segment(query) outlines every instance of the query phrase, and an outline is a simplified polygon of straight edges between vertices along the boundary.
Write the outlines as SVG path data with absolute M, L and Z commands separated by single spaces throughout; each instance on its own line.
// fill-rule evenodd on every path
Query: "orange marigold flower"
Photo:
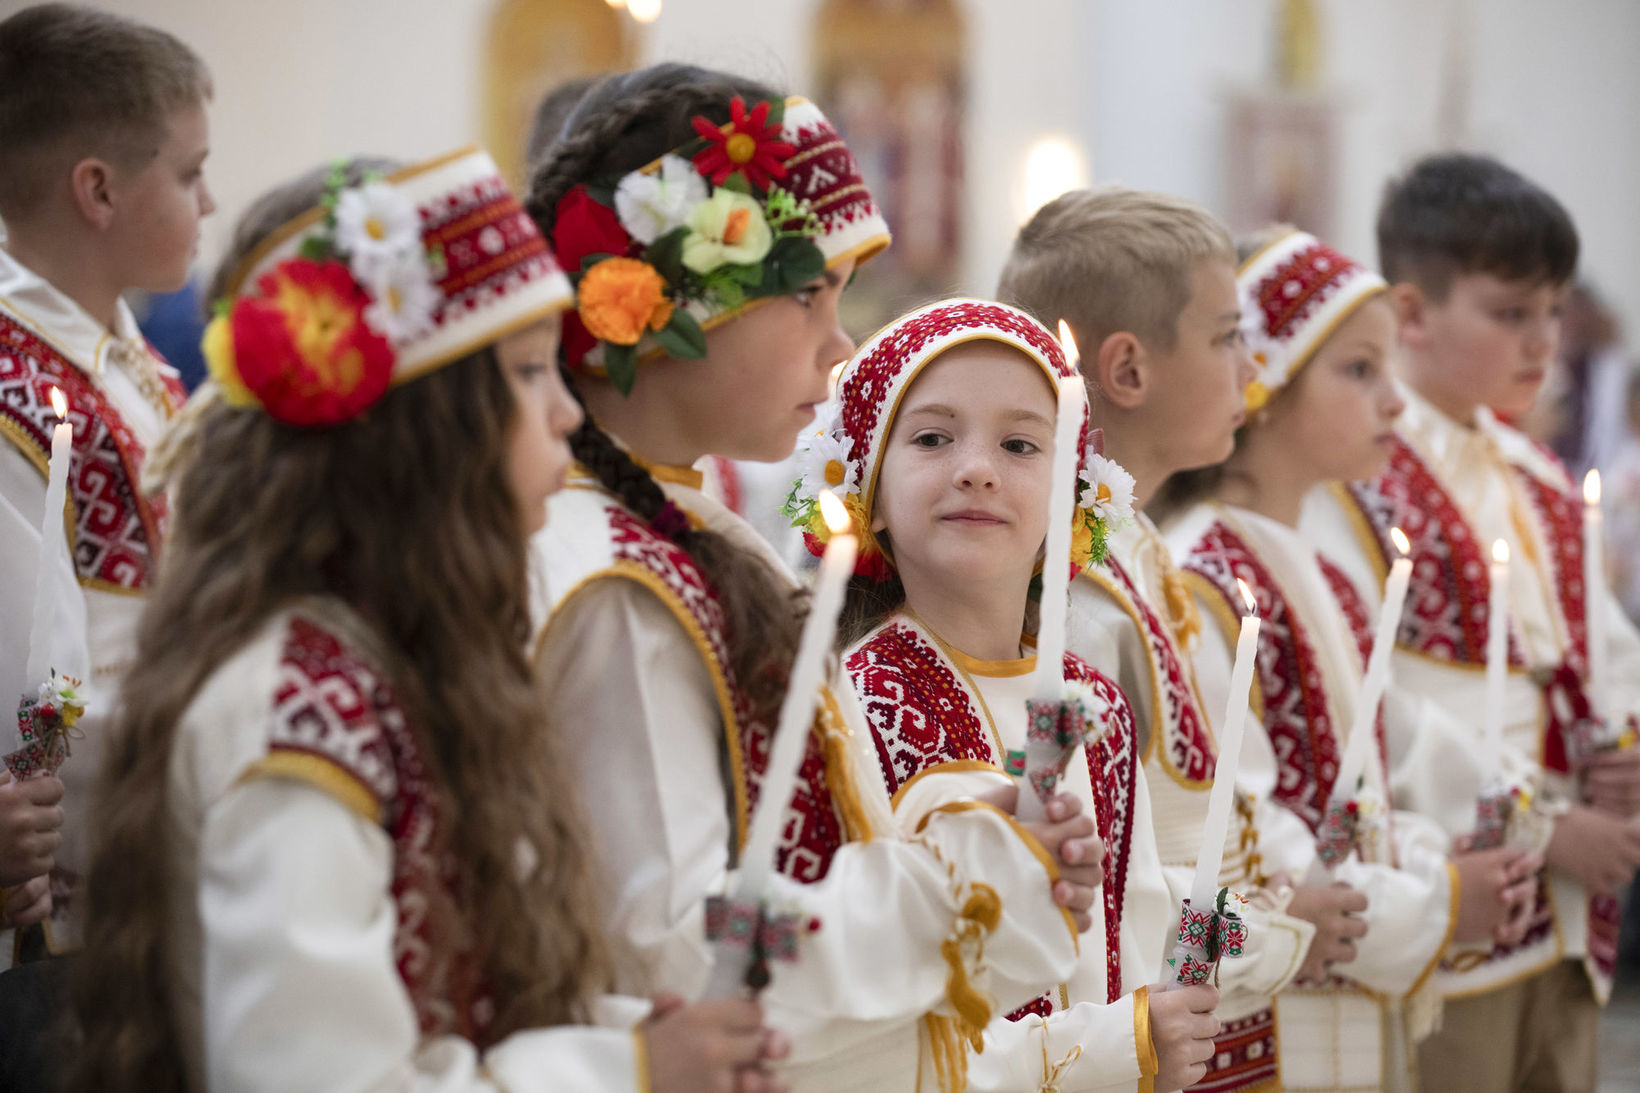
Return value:
M 583 277 L 578 287 L 578 313 L 588 331 L 596 338 L 617 345 L 635 345 L 647 330 L 660 330 L 671 320 L 674 305 L 666 294 L 666 283 L 654 267 L 638 259 L 612 256 L 592 266 Z

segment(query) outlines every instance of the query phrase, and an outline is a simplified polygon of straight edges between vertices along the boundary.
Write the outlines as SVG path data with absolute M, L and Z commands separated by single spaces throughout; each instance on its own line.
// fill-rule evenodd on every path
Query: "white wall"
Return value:
M 1344 99 L 1340 247 L 1370 259 L 1372 212 L 1385 177 L 1435 145 L 1447 25 L 1455 17 L 1471 24 L 1468 145 L 1501 156 L 1555 191 L 1570 207 L 1584 235 L 1587 272 L 1606 288 L 1640 337 L 1640 125 L 1640 4 L 1632 0 L 1322 0 L 1328 82 Z M 1269 68 L 1275 0 L 970 0 L 969 251 L 964 264 L 968 291 L 989 292 L 1017 222 L 1023 155 L 1034 139 L 1058 133 L 1079 135 L 1097 179 L 1175 190 L 1224 210 L 1224 110 L 1230 88 L 1255 84 Z M 413 158 L 475 139 L 480 131 L 478 65 L 489 0 L 91 0 L 164 26 L 189 40 L 212 64 L 218 83 L 210 174 L 223 211 L 207 229 L 203 258 L 214 258 L 234 216 L 264 185 L 327 158 L 363 150 Z M 736 68 L 803 89 L 812 65 L 806 34 L 818 0 L 666 0 L 661 18 L 643 33 L 643 54 Z

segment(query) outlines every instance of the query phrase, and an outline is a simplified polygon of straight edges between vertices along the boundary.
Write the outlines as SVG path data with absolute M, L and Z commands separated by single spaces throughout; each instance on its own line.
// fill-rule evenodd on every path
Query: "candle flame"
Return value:
M 1492 549 L 1492 556 L 1494 561 L 1500 564 L 1505 564 L 1509 561 L 1510 553 L 1507 542 L 1502 539 L 1499 539 L 1494 542 Z
M 1237 578 L 1236 581 L 1242 597 L 1247 607 L 1247 613 L 1250 615 L 1257 615 L 1257 603 L 1249 587 L 1244 580 Z
M 52 387 L 49 395 L 56 417 L 66 420 L 67 412 L 67 406 L 66 399 L 60 388 Z
M 849 530 L 850 519 L 845 506 L 832 490 L 821 490 L 817 496 L 824 520 L 833 535 L 840 535 Z
M 1058 339 L 1064 349 L 1070 369 L 1073 373 L 1079 370 L 1079 350 L 1068 323 L 1061 318 L 1058 322 Z
M 1593 507 L 1599 505 L 1601 500 L 1601 483 L 1598 469 L 1590 469 L 1585 477 L 1583 485 L 1583 493 L 1586 505 Z
M 1403 557 L 1410 555 L 1410 543 L 1407 537 L 1399 527 L 1392 527 L 1390 530 L 1390 535 L 1398 552 Z

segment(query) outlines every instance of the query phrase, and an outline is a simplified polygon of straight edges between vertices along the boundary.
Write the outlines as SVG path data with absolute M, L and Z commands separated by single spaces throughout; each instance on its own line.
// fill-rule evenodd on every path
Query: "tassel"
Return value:
M 937 1083 L 942 1093 L 963 1093 L 967 1085 L 967 1060 L 966 1047 L 953 1019 L 939 1015 L 929 1014 L 924 1017 L 924 1027 L 929 1039 L 930 1054 L 933 1060 Z
M 958 1017 L 956 1030 L 976 1052 L 983 1052 L 983 1031 L 993 1015 L 990 1001 L 973 986 L 969 978 L 963 948 L 964 944 L 971 941 L 976 944 L 975 963 L 982 959 L 984 935 L 993 931 L 1000 922 L 1002 907 L 1000 898 L 994 889 L 985 884 L 974 883 L 960 913 L 954 934 L 941 943 L 941 953 L 948 965 L 947 996 Z
M 870 821 L 856 783 L 851 776 L 850 733 L 831 693 L 827 689 L 823 706 L 817 717 L 822 746 L 826 783 L 836 809 L 843 823 L 847 840 L 859 842 L 869 841 L 878 835 Z

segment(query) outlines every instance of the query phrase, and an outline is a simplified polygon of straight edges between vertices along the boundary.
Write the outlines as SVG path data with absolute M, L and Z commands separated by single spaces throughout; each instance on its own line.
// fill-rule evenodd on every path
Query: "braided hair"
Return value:
M 589 414 L 569 441 L 575 458 L 649 527 L 687 552 L 712 586 L 723 609 L 730 671 L 758 721 L 772 726 L 777 720 L 808 599 L 762 558 L 715 532 L 692 527 L 651 475 L 608 435 Z M 526 207 L 546 237 L 551 238 L 559 202 L 577 183 L 620 176 L 642 167 L 696 136 L 690 120 L 699 114 L 719 124 L 729 122 L 729 102 L 738 95 L 749 102 L 776 99 L 781 93 L 755 81 L 689 65 L 665 63 L 606 79 L 584 94 L 564 120 L 560 139 L 533 173 Z

